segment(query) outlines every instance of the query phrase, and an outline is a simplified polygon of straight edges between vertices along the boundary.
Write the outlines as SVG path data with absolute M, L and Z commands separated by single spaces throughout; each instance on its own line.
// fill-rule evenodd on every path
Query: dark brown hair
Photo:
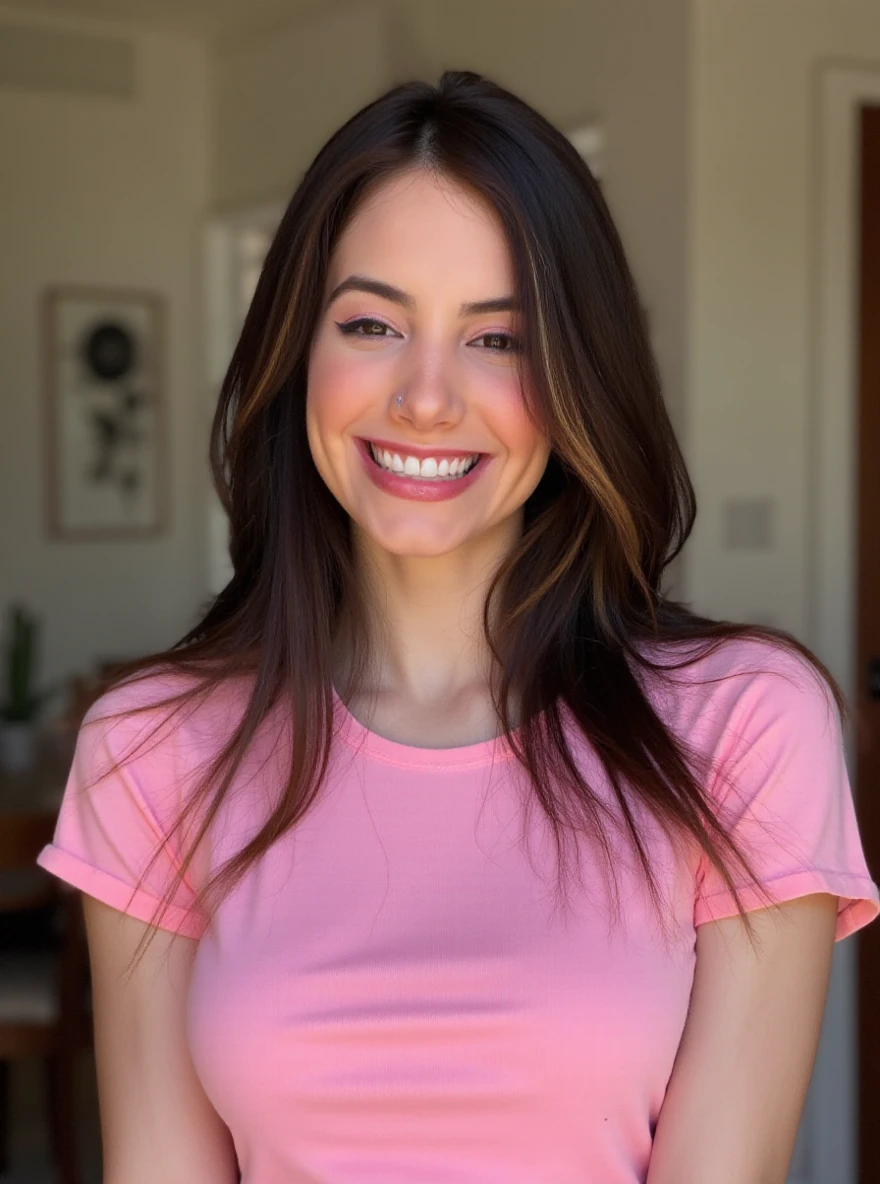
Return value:
M 527 408 L 553 449 L 545 473 L 524 507 L 523 532 L 488 588 L 483 624 L 496 669 L 491 689 L 501 732 L 510 739 L 555 835 L 561 887 L 567 878 L 562 836 L 581 832 L 595 841 L 613 883 L 607 811 L 580 771 L 567 740 L 564 708 L 602 761 L 662 924 L 661 897 L 638 815 L 645 809 L 675 842 L 703 854 L 720 873 L 748 924 L 734 880 L 735 865 L 760 889 L 748 858 L 715 815 L 701 758 L 663 724 L 645 694 L 644 679 L 667 679 L 733 638 L 752 638 L 800 654 L 829 687 L 842 714 L 844 701 L 829 672 L 800 642 L 780 630 L 705 619 L 662 593 L 661 578 L 692 530 L 696 510 L 693 490 L 667 414 L 637 291 L 606 202 L 590 170 L 564 135 L 516 96 L 472 72 L 449 71 L 435 87 L 421 80 L 396 86 L 351 117 L 322 148 L 296 188 L 271 245 L 218 399 L 210 450 L 215 485 L 229 518 L 233 575 L 196 625 L 172 648 L 123 666 L 112 685 L 173 671 L 186 676 L 182 692 L 150 705 L 180 708 L 239 678 L 248 698 L 241 720 L 180 813 L 175 830 L 199 811 L 200 823 L 155 921 L 160 920 L 264 719 L 281 703 L 294 739 L 287 785 L 259 832 L 202 887 L 197 904 L 209 912 L 271 844 L 300 821 L 319 791 L 334 740 L 331 661 L 343 629 L 354 647 L 349 680 L 338 692 L 345 703 L 362 686 L 371 662 L 365 608 L 352 558 L 349 520 L 320 477 L 310 454 L 305 427 L 307 363 L 333 247 L 367 193 L 403 170 L 429 169 L 481 196 L 496 212 L 509 244 L 522 316 L 521 382 Z

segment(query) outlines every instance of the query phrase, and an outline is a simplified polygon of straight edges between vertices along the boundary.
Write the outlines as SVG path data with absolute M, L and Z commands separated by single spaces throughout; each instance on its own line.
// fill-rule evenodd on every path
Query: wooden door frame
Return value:
M 858 393 L 858 220 L 859 108 L 866 103 L 880 103 L 880 63 L 828 59 L 816 64 L 813 75 L 813 162 L 811 356 L 810 470 L 816 478 L 807 485 L 809 520 L 812 524 L 807 572 L 809 640 L 853 702 L 857 688 L 856 454 Z M 829 999 L 810 1096 L 810 1180 L 857 1184 L 858 1061 L 856 936 L 836 946 Z M 853 736 L 847 736 L 847 756 L 856 794 Z

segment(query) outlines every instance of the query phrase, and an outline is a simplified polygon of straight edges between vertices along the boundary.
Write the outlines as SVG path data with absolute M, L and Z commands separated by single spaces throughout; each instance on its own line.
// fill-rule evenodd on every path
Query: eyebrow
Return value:
M 346 291 L 361 291 L 369 293 L 398 304 L 408 309 L 412 309 L 416 302 L 412 296 L 398 288 L 387 283 L 358 275 L 350 275 L 333 289 L 326 303 L 326 308 Z M 519 309 L 519 304 L 513 296 L 503 296 L 480 301 L 462 303 L 459 307 L 459 317 L 496 312 L 514 311 Z

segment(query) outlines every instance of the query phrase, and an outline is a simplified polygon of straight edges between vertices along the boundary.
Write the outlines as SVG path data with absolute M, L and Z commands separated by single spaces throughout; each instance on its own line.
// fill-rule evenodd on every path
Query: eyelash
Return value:
M 341 333 L 345 335 L 358 336 L 364 339 L 384 339 L 385 335 L 370 333 L 360 334 L 355 331 L 365 325 L 380 325 L 387 329 L 391 328 L 384 323 L 374 318 L 359 318 L 353 321 L 341 323 L 335 322 Z M 488 337 L 498 337 L 507 339 L 510 343 L 509 348 L 504 349 L 490 348 L 490 352 L 502 353 L 507 352 L 513 353 L 521 351 L 521 344 L 519 338 L 512 334 L 500 331 L 491 331 L 481 335 L 476 340 Z

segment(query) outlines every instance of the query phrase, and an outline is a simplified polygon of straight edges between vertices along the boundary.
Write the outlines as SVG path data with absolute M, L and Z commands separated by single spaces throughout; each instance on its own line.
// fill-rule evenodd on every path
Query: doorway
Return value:
M 875 876 L 880 868 L 880 465 L 877 458 L 880 453 L 880 104 L 862 106 L 858 114 L 859 170 L 857 244 L 858 292 L 857 349 L 858 396 L 857 495 L 857 557 L 856 648 L 859 679 L 853 701 L 857 720 L 856 767 L 859 821 L 868 864 Z M 862 933 L 858 948 L 859 1184 L 880 1181 L 880 996 L 880 932 L 871 925 Z
M 259 277 L 267 251 L 283 213 L 281 201 L 246 208 L 233 213 L 211 217 L 204 226 L 203 249 L 203 292 L 206 311 L 205 370 L 207 383 L 206 430 L 210 428 L 219 393 Z M 227 517 L 211 484 L 205 488 L 206 510 L 206 594 L 214 598 L 225 586 L 233 574 L 229 554 L 229 526 Z
M 812 289 L 810 480 L 808 486 L 811 551 L 808 570 L 809 638 L 811 646 L 827 664 L 848 698 L 853 726 L 866 719 L 866 673 L 861 652 L 857 475 L 860 471 L 860 281 L 862 156 L 861 125 L 863 108 L 880 108 L 880 65 L 841 60 L 817 62 L 813 76 Z M 869 930 L 837 945 L 816 1066 L 808 1100 L 809 1157 L 803 1184 L 875 1184 L 880 1175 L 869 1137 L 876 1120 L 875 1104 L 863 1092 L 871 1089 L 869 1062 L 880 1050 L 872 1035 L 861 1028 L 860 972 L 872 965 L 869 941 L 878 939 Z M 859 727 L 851 726 L 846 735 L 847 760 L 869 866 L 877 878 L 877 824 L 871 820 L 872 783 L 860 761 Z

